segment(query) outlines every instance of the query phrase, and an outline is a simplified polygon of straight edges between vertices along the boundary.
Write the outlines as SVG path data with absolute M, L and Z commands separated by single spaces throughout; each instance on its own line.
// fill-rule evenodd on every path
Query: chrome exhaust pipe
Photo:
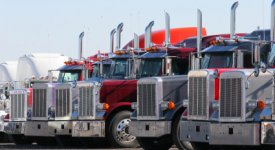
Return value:
M 270 34 L 271 41 L 273 41 L 274 43 L 275 39 L 275 0 L 273 0 L 271 6 L 271 29 L 270 33 L 271 35 Z
M 117 26 L 116 33 L 116 50 L 120 50 L 121 46 L 121 33 L 123 30 L 123 25 L 125 24 L 121 23 Z
M 116 29 L 113 29 L 110 33 L 110 53 L 113 53 L 114 51 L 114 36 L 116 32 Z
M 231 12 L 230 16 L 231 14 L 230 19 L 230 39 L 233 39 L 235 35 L 236 21 L 236 10 L 238 6 L 238 1 L 234 3 L 231 7 Z
M 154 24 L 154 21 L 152 21 L 146 26 L 145 31 L 145 43 L 144 41 L 145 45 L 144 48 L 146 49 L 151 47 L 152 45 L 152 38 L 151 40 L 152 36 L 152 28 Z
M 165 46 L 169 47 L 167 46 L 170 46 L 170 17 L 168 13 L 166 11 L 165 14 L 165 44 L 164 42 Z
M 202 48 L 202 13 L 200 9 L 198 9 L 197 12 L 197 48 L 198 58 L 200 58 L 200 52 Z
M 137 34 L 135 32 L 134 34 L 134 50 L 139 50 L 139 38 Z
M 83 42 L 84 32 L 82 32 L 81 34 L 80 32 L 79 39 L 79 61 L 83 56 Z

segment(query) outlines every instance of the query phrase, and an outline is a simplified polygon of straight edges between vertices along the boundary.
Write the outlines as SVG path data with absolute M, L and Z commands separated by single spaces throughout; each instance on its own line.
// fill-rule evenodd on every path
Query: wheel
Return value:
M 35 140 L 36 143 L 41 146 L 57 146 L 58 144 L 58 142 L 57 142 L 55 137 L 36 137 Z
M 131 112 L 129 111 L 121 111 L 114 116 L 107 125 L 106 127 L 107 135 L 108 140 L 111 145 L 115 147 L 134 148 L 138 147 L 139 145 L 136 139 L 136 137 L 130 134 L 129 135 L 129 130 L 130 116 Z
M 150 138 L 146 137 L 142 138 L 141 137 L 137 138 L 139 143 L 144 150 L 167 150 L 173 145 L 173 141 L 172 140 L 171 135 L 167 135 L 157 138 Z
M 174 144 L 176 145 L 178 149 L 183 150 L 193 150 L 193 148 L 190 142 L 188 141 L 181 141 L 180 138 L 180 124 L 179 124 L 181 119 L 181 115 L 178 115 L 173 122 L 172 127 L 172 136 Z
M 23 135 L 12 135 L 12 141 L 17 145 L 25 145 L 32 144 L 32 140 L 29 138 Z

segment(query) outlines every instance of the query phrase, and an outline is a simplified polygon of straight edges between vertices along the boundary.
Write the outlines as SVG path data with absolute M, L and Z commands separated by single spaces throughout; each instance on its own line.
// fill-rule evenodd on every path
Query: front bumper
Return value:
M 73 124 L 73 131 L 72 136 L 75 137 L 105 137 L 105 121 L 99 121 L 93 120 L 95 121 L 74 121 Z
M 56 134 L 54 135 L 72 135 L 72 129 L 73 121 L 58 121 L 54 120 L 56 121 L 50 121 L 48 122 L 48 126 L 49 126 L 54 130 L 52 131 Z
M 132 120 L 130 123 L 129 127 L 129 131 L 131 135 L 133 135 L 137 137 L 158 137 L 172 133 L 171 132 L 171 121 L 142 121 Z
M 180 126 L 180 138 L 182 141 L 201 142 L 206 142 L 212 145 L 247 145 L 254 146 L 262 144 L 275 144 L 275 135 L 274 137 L 275 122 L 262 123 L 214 123 L 199 121 L 181 121 Z M 269 133 L 273 133 L 273 135 L 268 136 L 268 129 Z
M 184 141 L 202 142 L 209 142 L 209 138 L 210 130 L 209 132 L 210 124 L 209 122 L 193 121 L 181 121 L 180 124 L 180 139 Z
M 25 134 L 25 123 L 27 122 L 5 122 L 4 128 L 4 132 L 8 133 L 9 134 Z
M 34 136 L 47 137 L 51 137 L 55 136 L 54 128 L 51 126 L 49 126 L 48 121 L 27 121 L 25 124 L 25 135 L 28 136 Z

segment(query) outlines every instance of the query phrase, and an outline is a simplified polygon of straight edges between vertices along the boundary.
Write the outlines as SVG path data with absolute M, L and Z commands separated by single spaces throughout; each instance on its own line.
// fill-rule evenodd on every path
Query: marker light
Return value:
M 175 103 L 173 101 L 169 101 L 167 107 L 169 110 L 174 110 L 176 107 Z
M 103 110 L 108 110 L 110 107 L 111 106 L 107 103 L 104 103 L 103 106 Z
M 257 103 L 257 108 L 260 109 L 264 109 L 265 105 L 265 102 L 263 100 L 259 100 Z

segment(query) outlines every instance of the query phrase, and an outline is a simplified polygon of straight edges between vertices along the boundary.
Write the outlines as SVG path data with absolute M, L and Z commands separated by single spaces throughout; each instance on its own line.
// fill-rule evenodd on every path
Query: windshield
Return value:
M 127 59 L 116 59 L 118 60 L 114 60 L 112 75 L 112 77 L 118 77 L 125 78 L 123 77 L 127 76 L 128 67 L 126 66 L 128 66 L 127 63 Z
M 103 64 L 103 77 L 108 77 L 110 73 L 110 69 L 111 65 L 109 64 Z M 94 64 L 93 69 L 92 77 L 99 77 L 100 73 L 99 69 L 100 65 L 98 64 Z
M 233 54 L 231 53 L 206 53 L 203 58 L 201 62 L 202 63 L 201 66 L 202 69 L 211 68 L 231 68 L 232 66 L 232 58 Z
M 146 77 L 157 76 L 161 76 L 163 74 L 162 71 L 162 60 L 164 59 L 142 59 L 140 64 L 139 75 L 141 77 Z
M 81 70 L 73 70 L 68 71 L 60 71 L 58 79 L 58 82 L 67 82 L 78 81 L 80 80 Z

